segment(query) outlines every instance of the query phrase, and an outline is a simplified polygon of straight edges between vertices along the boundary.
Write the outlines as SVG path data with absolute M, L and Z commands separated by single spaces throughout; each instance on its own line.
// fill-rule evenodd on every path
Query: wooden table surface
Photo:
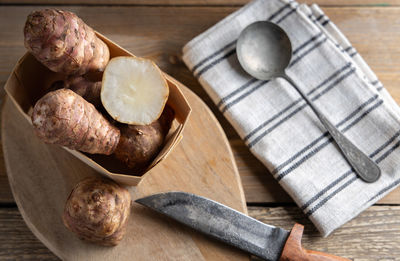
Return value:
M 52 5 L 75 12 L 88 24 L 136 55 L 154 59 L 161 68 L 191 89 L 206 102 L 215 114 L 226 132 L 235 156 L 243 184 L 250 215 L 263 222 L 290 229 L 295 221 L 307 225 L 303 241 L 305 247 L 327 252 L 357 260 L 400 260 L 400 189 L 398 188 L 376 204 L 326 238 L 321 238 L 313 226 L 258 160 L 249 151 L 231 126 L 217 109 L 205 92 L 180 59 L 182 46 L 188 41 L 246 3 L 246 0 L 68 0 L 0 0 L 0 85 L 3 86 L 14 65 L 24 52 L 22 29 L 27 15 L 30 11 Z M 331 19 L 348 37 L 358 51 L 377 74 L 396 101 L 400 103 L 400 0 L 351 0 L 307 0 L 301 2 L 318 3 Z M 2 153 L 0 149 L 0 260 L 58 260 L 40 241 L 34 237 L 23 221 L 16 206 L 8 184 Z M 0 89 L 0 98 L 4 98 L 4 90 Z

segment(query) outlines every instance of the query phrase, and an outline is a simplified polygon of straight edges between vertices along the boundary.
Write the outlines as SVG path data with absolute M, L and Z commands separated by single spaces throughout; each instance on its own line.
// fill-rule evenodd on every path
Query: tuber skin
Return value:
M 57 81 L 51 84 L 49 92 L 63 88 L 69 89 L 73 91 L 95 106 L 97 109 L 102 107 L 100 95 L 101 89 L 101 81 L 93 81 L 89 80 L 83 76 L 77 76 L 73 75 L 68 77 L 63 81 Z
M 120 131 L 116 127 L 109 123 L 101 113 L 96 110 L 94 106 L 72 91 L 68 89 L 61 89 L 47 93 L 35 104 L 31 118 L 37 136 L 47 143 L 62 145 L 68 148 L 94 154 L 94 153 L 109 155 L 113 153 L 117 146 L 120 138 Z
M 95 178 L 87 178 L 78 183 L 71 192 L 67 200 L 62 218 L 65 225 L 68 229 L 76 234 L 80 239 L 106 246 L 115 246 L 121 241 L 125 233 L 127 221 L 130 214 L 131 200 L 130 194 L 127 190 L 116 183 L 110 180 L 103 178 L 93 177 Z
M 68 75 L 75 74 L 82 75 L 88 72 L 93 72 L 104 71 L 109 59 L 110 54 L 107 45 L 100 39 L 95 34 L 94 30 L 85 24 L 81 19 L 71 12 L 52 9 L 46 9 L 32 12 L 28 17 L 24 28 L 25 46 L 32 55 L 39 61 L 53 71 Z
M 101 86 L 101 81 L 94 82 L 89 80 L 84 77 L 80 76 L 69 76 L 65 81 L 65 88 L 69 89 L 73 91 L 84 98 L 84 99 L 93 104 L 97 108 L 102 105 L 101 102 L 100 94 L 102 85 Z
M 174 112 L 172 108 L 167 105 L 161 115 L 160 118 L 151 124 L 147 125 L 124 125 L 120 127 L 121 135 L 119 143 L 115 151 L 115 157 L 126 164 L 130 168 L 139 171 L 143 171 L 157 155 L 161 148 L 174 118 Z

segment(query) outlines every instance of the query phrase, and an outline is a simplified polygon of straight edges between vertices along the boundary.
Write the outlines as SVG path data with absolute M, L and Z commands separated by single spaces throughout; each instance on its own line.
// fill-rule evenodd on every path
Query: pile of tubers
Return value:
M 160 150 L 174 118 L 174 111 L 166 103 L 168 96 L 168 86 L 161 72 L 156 65 L 149 60 L 131 57 L 118 57 L 110 60 L 110 53 L 106 44 L 96 36 L 95 32 L 72 12 L 50 9 L 46 9 L 33 12 L 28 16 L 24 29 L 25 45 L 29 52 L 39 61 L 53 71 L 65 75 L 64 80 L 53 83 L 49 92 L 36 102 L 31 118 L 36 135 L 47 143 L 56 144 L 91 154 L 111 155 L 122 162 L 136 174 L 142 173 L 155 157 Z M 93 75 L 103 74 L 103 81 L 97 81 L 92 80 Z
M 53 83 L 46 94 L 36 102 L 31 118 L 36 135 L 46 143 L 55 144 L 86 153 L 110 155 L 120 161 L 137 174 L 143 173 L 161 149 L 175 116 L 172 108 L 166 104 L 169 92 L 167 82 L 158 67 L 152 62 L 146 59 L 131 57 L 118 57 L 110 60 L 110 52 L 107 45 L 99 38 L 92 29 L 73 13 L 66 11 L 51 9 L 33 11 L 28 17 L 24 28 L 25 46 L 34 57 L 53 72 L 63 75 L 64 79 Z M 130 211 L 130 196 L 127 190 L 112 181 L 102 178 L 90 178 L 82 181 L 73 189 L 66 203 L 63 218 L 64 225 L 79 236 L 79 238 L 106 246 L 115 245 L 122 239 Z

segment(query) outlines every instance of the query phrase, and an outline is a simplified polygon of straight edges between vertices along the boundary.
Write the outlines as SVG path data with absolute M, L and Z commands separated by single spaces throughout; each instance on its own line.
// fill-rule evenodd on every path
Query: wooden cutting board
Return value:
M 4 154 L 8 177 L 18 207 L 25 221 L 34 234 L 54 253 L 63 260 L 113 260 L 249 260 L 249 256 L 240 251 L 209 238 L 135 203 L 133 205 L 129 221 L 127 234 L 117 247 L 103 247 L 83 242 L 65 228 L 62 223 L 61 216 L 66 199 L 72 188 L 78 181 L 87 176 L 98 175 L 89 167 L 63 149 L 55 145 L 46 145 L 33 134 L 32 128 L 19 112 L 10 100 L 6 99 L 3 109 L 1 129 Z M 240 179 L 228 141 L 220 125 L 206 105 L 193 92 L 181 85 L 182 90 L 193 109 L 190 119 L 183 134 L 183 140 L 161 165 L 150 175 L 146 176 L 138 186 L 129 188 L 133 199 L 159 192 L 170 191 L 186 191 L 207 197 L 227 205 L 242 212 L 247 213 L 244 195 Z

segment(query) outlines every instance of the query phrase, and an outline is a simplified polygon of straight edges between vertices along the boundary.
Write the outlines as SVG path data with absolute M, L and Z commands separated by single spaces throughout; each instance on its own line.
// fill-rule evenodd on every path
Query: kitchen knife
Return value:
M 166 192 L 138 199 L 135 202 L 151 208 L 156 211 L 172 218 L 188 226 L 261 258 L 270 261 L 344 261 L 349 259 L 339 257 L 316 251 L 306 250 L 301 247 L 301 239 L 303 232 L 303 226 L 297 223 L 290 232 L 280 228 L 265 224 L 217 202 L 200 196 L 184 192 Z

